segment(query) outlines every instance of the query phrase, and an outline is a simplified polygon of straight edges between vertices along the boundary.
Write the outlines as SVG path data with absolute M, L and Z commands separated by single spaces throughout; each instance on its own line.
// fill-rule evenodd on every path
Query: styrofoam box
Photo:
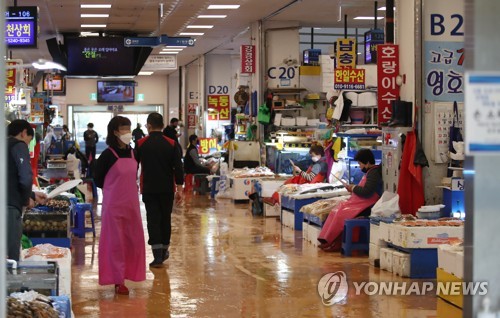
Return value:
M 455 258 L 456 268 L 456 272 L 453 274 L 459 278 L 463 279 L 464 273 L 464 252 L 462 251 L 457 251 L 459 252 L 455 252 Z
M 279 217 L 280 215 L 280 210 L 279 205 L 272 205 L 264 203 L 263 205 L 264 207 L 264 216 L 267 217 Z
M 438 266 L 445 271 L 454 275 L 459 278 L 463 278 L 464 267 L 463 250 L 459 247 L 455 247 L 447 245 L 440 245 L 438 249 Z
M 292 213 L 288 211 L 283 211 L 283 218 L 284 220 L 283 225 L 292 229 L 294 229 L 294 222 L 295 216 L 294 218 L 294 213 Z
M 306 126 L 307 124 L 308 118 L 306 117 L 296 117 L 296 125 L 299 126 Z
M 308 239 L 308 234 L 307 236 L 308 230 L 309 229 L 307 225 L 309 224 L 307 222 L 303 222 L 302 225 L 302 239 L 307 241 Z
M 281 120 L 281 125 L 284 126 L 295 126 L 296 124 L 296 120 L 295 118 L 291 118 L 283 117 Z
M 308 225 L 308 229 L 307 231 L 308 235 L 308 239 L 312 244 L 313 246 L 317 246 L 320 244 L 318 240 L 318 237 L 321 231 L 321 228 L 317 226 L 309 224 Z
M 318 119 L 308 119 L 307 122 L 307 126 L 317 126 L 320 122 L 320 120 Z
M 262 189 L 261 196 L 264 197 L 272 197 L 273 194 L 278 190 L 280 186 L 284 184 L 284 181 L 267 180 L 263 180 L 258 182 L 261 184 Z
M 380 239 L 380 225 L 374 224 L 370 224 L 370 243 L 378 245 L 378 243 Z
M 391 233 L 392 231 L 391 239 L 393 244 L 406 248 L 436 248 L 441 244 L 446 244 L 452 239 L 463 239 L 464 229 L 463 227 L 440 226 L 436 227 L 407 227 L 396 225 L 392 225 Z
M 388 248 L 381 248 L 380 251 L 380 268 L 387 271 L 392 272 L 393 255 L 394 249 Z
M 402 277 L 410 277 L 410 255 L 406 253 L 395 251 L 393 253 L 392 265 L 393 273 Z
M 380 253 L 381 247 L 378 245 L 370 243 L 369 248 L 369 263 L 372 265 L 374 265 L 376 260 L 380 260 Z
M 391 238 L 390 233 L 392 224 L 387 223 L 383 222 L 380 222 L 380 230 L 379 235 L 380 239 L 385 241 L 387 242 L 391 242 Z

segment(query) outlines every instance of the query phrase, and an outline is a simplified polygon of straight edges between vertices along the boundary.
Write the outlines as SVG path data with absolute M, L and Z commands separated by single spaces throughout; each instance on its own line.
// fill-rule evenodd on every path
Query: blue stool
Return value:
M 210 187 L 211 189 L 211 193 L 210 195 L 212 199 L 216 197 L 215 196 L 218 192 L 218 184 L 220 180 L 220 176 L 214 176 L 211 181 Z
M 77 203 L 73 205 L 73 211 L 74 221 L 72 230 L 71 230 L 73 234 L 80 238 L 85 238 L 85 234 L 88 232 L 92 232 L 94 237 L 96 237 L 95 230 L 95 225 L 92 204 L 84 203 Z M 92 227 L 85 227 L 85 216 L 86 211 L 90 212 Z
M 353 250 L 359 250 L 369 252 L 370 225 L 369 219 L 351 219 L 349 220 L 345 220 L 343 234 L 342 247 L 341 251 L 343 255 L 347 256 L 351 256 Z M 355 243 L 352 241 L 353 237 L 353 229 L 357 227 L 360 229 L 359 241 Z

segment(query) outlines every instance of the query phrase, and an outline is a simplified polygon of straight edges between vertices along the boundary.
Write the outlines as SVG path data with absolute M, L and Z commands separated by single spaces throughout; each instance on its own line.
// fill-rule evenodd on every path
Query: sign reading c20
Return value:
M 271 79 L 277 79 L 275 78 L 284 79 L 291 79 L 295 78 L 296 74 L 296 67 L 289 66 L 291 67 L 270 67 L 267 72 L 268 77 Z

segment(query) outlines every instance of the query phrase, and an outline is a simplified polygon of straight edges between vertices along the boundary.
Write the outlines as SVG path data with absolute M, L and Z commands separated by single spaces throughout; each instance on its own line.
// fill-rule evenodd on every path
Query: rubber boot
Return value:
M 387 122 L 381 123 L 381 126 L 390 126 L 393 121 L 395 121 L 397 112 L 398 112 L 398 100 L 395 100 L 391 102 L 392 111 L 391 114 L 391 119 Z
M 161 248 L 156 248 L 152 250 L 154 258 L 153 262 L 150 263 L 149 266 L 155 268 L 157 268 L 162 267 L 163 261 L 163 249 Z
M 395 115 L 395 119 L 389 123 L 388 127 L 407 127 L 411 125 L 412 103 L 410 102 L 401 101 L 397 101 L 398 106 L 396 106 L 397 112 Z
M 168 259 L 169 257 L 169 245 L 167 245 L 162 248 L 162 263 Z

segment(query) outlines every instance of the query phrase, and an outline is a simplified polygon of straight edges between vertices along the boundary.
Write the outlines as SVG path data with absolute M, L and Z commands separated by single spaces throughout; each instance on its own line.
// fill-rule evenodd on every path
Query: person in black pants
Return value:
M 97 132 L 93 130 L 94 125 L 92 124 L 94 123 L 88 123 L 87 127 L 88 129 L 84 132 L 85 150 L 87 159 L 89 163 L 94 160 L 96 159 L 96 145 L 98 141 L 99 138 Z
M 148 116 L 146 127 L 148 131 L 149 135 L 139 140 L 137 150 L 137 157 L 142 167 L 142 192 L 147 214 L 147 225 L 149 236 L 148 244 L 151 245 L 154 259 L 149 265 L 152 267 L 161 267 L 164 261 L 169 258 L 169 249 L 171 234 L 171 216 L 174 200 L 174 196 L 178 202 L 182 201 L 182 187 L 184 182 L 183 171 L 181 156 L 177 148 L 175 141 L 167 137 L 162 134 L 163 122 L 163 116 L 158 113 L 152 113 Z M 175 178 L 176 189 L 174 189 L 174 180 Z

